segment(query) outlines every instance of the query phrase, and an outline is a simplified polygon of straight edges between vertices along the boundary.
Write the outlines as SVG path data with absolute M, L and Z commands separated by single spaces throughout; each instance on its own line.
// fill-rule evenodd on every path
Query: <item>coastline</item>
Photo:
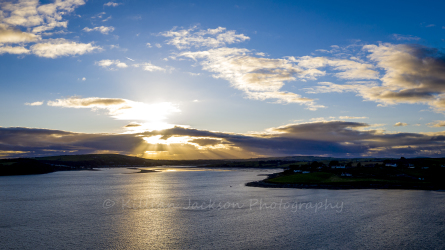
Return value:
M 439 191 L 443 191 L 443 189 L 430 184 L 417 185 L 385 183 L 367 182 L 343 183 L 336 184 L 314 183 L 276 183 L 268 182 L 268 180 L 277 177 L 282 173 L 276 173 L 274 174 L 270 174 L 266 179 L 259 181 L 255 181 L 246 183 L 245 186 L 253 187 L 268 188 L 285 188 L 308 189 L 330 189 L 335 190 L 358 189 L 390 189 L 413 190 L 424 190 Z

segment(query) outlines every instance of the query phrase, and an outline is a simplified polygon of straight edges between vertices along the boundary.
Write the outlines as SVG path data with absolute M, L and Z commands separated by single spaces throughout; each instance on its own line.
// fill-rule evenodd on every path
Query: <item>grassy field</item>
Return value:
M 16 162 L 0 162 L 0 165 L 7 166 L 14 164 Z
M 266 180 L 269 182 L 273 183 L 300 184 L 343 184 L 364 182 L 387 183 L 401 183 L 405 184 L 412 183 L 419 183 L 417 182 L 408 181 L 390 180 L 385 179 L 365 178 L 341 177 L 331 173 L 321 172 L 315 172 L 317 173 L 287 175 L 274 178 Z

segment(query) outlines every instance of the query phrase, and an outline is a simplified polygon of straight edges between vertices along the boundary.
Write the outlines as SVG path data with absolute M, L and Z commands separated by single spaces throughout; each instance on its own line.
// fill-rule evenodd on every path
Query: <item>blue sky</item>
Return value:
M 354 1 L 199 1 L 69 1 L 3 1 L 0 5 L 0 103 L 0 157 L 33 156 L 90 153 L 118 153 L 158 159 L 235 158 L 294 155 L 319 155 L 345 157 L 416 156 L 442 157 L 444 148 L 445 64 L 443 49 L 445 42 L 445 24 L 442 15 L 445 3 L 437 1 L 376 1 L 365 3 Z

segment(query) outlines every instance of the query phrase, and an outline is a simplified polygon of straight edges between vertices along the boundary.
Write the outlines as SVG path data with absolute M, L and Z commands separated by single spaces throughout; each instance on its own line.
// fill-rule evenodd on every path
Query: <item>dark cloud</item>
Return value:
M 96 97 L 86 98 L 74 97 L 70 97 L 66 99 L 58 99 L 55 101 L 49 101 L 48 104 L 50 106 L 72 107 L 95 107 L 99 106 L 102 107 L 120 105 L 127 103 L 127 100 L 118 98 L 100 98 Z
M 364 45 L 362 49 L 369 52 L 368 59 L 375 64 L 376 68 L 380 68 L 383 72 L 383 76 L 379 77 L 380 85 L 375 82 L 340 84 L 325 82 L 318 83 L 323 86 L 312 88 L 307 88 L 308 93 L 315 93 L 340 92 L 352 91 L 356 92 L 366 100 L 378 102 L 384 105 L 389 105 L 401 103 L 420 103 L 429 105 L 436 111 L 445 112 L 445 57 L 444 53 L 437 49 L 415 44 L 400 44 L 396 45 L 387 43 L 376 45 Z
M 15 151 L 28 152 L 25 154 L 21 154 L 18 156 L 28 156 L 26 157 L 67 154 L 81 154 L 94 153 L 103 151 L 107 151 L 125 154 L 133 154 L 132 150 L 142 143 L 143 139 L 132 135 L 110 134 L 98 134 L 76 133 L 57 130 L 14 127 L 16 128 L 0 128 L 0 151 Z M 5 157 L 15 157 L 14 153 L 11 153 Z
M 445 154 L 445 132 L 431 133 L 386 133 L 380 130 L 365 130 L 369 125 L 365 123 L 336 121 L 293 124 L 271 129 L 264 133 L 258 134 L 241 134 L 217 132 L 180 127 L 175 127 L 170 129 L 133 134 L 97 134 L 77 133 L 55 130 L 27 128 L 0 128 L 0 153 L 4 158 L 7 151 L 7 157 L 20 156 L 36 156 L 66 154 L 79 154 L 103 152 L 111 152 L 135 155 L 142 155 L 147 151 L 161 151 L 167 154 L 174 155 L 176 159 L 197 158 L 219 158 L 263 156 L 308 155 L 324 155 L 340 157 L 358 157 L 362 156 L 389 157 L 439 156 Z M 164 144 L 154 141 L 150 143 L 150 138 L 154 136 L 163 141 L 173 137 L 186 137 L 189 141 L 169 144 Z M 147 142 L 144 138 L 148 138 Z
M 219 144 L 221 144 L 221 140 L 215 139 L 195 139 L 190 141 L 191 143 L 195 143 L 201 146 L 213 146 Z
M 137 123 L 131 123 L 127 125 L 124 127 L 129 128 L 134 127 L 138 127 L 143 126 L 141 124 Z
M 377 66 L 385 70 L 386 74 L 381 78 L 382 86 L 375 88 L 368 93 L 362 93 L 364 97 L 368 99 L 390 103 L 406 102 L 408 103 L 427 102 L 434 107 L 440 109 L 445 108 L 442 99 L 440 95 L 445 93 L 445 57 L 443 53 L 437 49 L 420 45 L 410 44 L 393 45 L 391 44 L 382 44 L 378 45 L 368 45 L 363 47 L 370 52 L 369 58 L 377 63 Z M 439 101 L 432 102 L 435 99 Z

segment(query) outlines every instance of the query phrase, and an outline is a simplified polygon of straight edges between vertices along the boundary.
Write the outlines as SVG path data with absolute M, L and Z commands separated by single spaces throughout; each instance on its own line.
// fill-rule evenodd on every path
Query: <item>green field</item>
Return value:
M 411 183 L 418 183 L 418 182 L 394 180 L 383 179 L 367 178 L 340 177 L 332 173 L 320 172 L 315 173 L 301 174 L 295 174 L 282 176 L 266 180 L 266 181 L 271 183 L 294 184 L 347 184 L 363 182 L 388 183 L 402 183 L 406 184 Z

